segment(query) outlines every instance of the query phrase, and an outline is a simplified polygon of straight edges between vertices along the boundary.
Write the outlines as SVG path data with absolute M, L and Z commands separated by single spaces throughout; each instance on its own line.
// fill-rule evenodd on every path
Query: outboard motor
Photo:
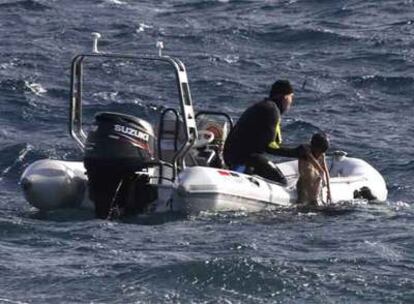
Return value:
M 133 116 L 117 113 L 103 112 L 95 115 L 95 124 L 92 130 L 88 135 L 85 146 L 84 164 L 87 172 L 90 199 L 95 203 L 95 213 L 98 218 L 111 218 L 116 215 L 130 215 L 143 212 L 149 204 L 156 199 L 156 189 L 149 184 L 149 175 L 148 171 L 154 159 L 155 138 L 152 126 L 147 122 Z

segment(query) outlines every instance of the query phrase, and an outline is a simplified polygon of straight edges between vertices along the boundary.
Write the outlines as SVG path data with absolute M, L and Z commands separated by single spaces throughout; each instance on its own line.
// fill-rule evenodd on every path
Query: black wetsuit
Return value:
M 302 154 L 302 147 L 292 148 L 281 147 L 281 134 L 277 132 L 277 125 L 280 129 L 281 114 L 279 108 L 273 100 L 266 99 L 249 107 L 242 115 L 228 136 L 225 143 L 224 150 L 224 159 L 226 163 L 232 170 L 239 166 L 246 166 L 245 173 L 254 174 L 282 183 L 286 184 L 286 179 L 277 167 L 267 159 L 264 153 L 281 156 L 299 158 Z

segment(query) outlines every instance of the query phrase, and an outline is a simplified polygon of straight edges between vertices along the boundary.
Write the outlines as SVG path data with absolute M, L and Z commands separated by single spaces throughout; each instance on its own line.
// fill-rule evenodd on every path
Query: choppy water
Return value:
M 414 303 L 414 178 L 414 106 L 414 4 L 412 0 L 375 1 L 263 0 L 185 0 L 138 1 L 116 0 L 0 0 L 0 303 Z M 389 189 L 389 201 L 380 205 L 350 205 L 331 213 L 301 214 L 294 211 L 267 212 L 256 214 L 233 213 L 209 214 L 187 217 L 172 214 L 140 217 L 128 222 L 97 221 L 89 211 L 55 212 L 40 214 L 30 209 L 20 193 L 18 179 L 25 167 L 39 158 L 76 159 L 82 157 L 67 133 L 69 75 L 70 61 L 74 55 L 91 49 L 90 33 L 99 30 L 104 36 L 99 47 L 115 52 L 156 53 L 155 42 L 162 39 L 166 46 L 165 52 L 180 57 L 187 66 L 194 103 L 198 109 L 226 110 L 236 117 L 250 103 L 263 98 L 275 78 L 287 78 L 294 82 L 296 99 L 292 110 L 284 119 L 284 138 L 291 143 L 304 142 L 316 130 L 326 130 L 331 136 L 334 149 L 346 150 L 350 155 L 367 160 L 385 176 Z M 125 108 L 134 113 L 151 119 L 161 106 L 173 104 L 164 76 L 140 66 L 119 64 L 104 66 L 104 72 L 91 71 L 90 90 L 87 94 L 87 118 L 96 110 Z

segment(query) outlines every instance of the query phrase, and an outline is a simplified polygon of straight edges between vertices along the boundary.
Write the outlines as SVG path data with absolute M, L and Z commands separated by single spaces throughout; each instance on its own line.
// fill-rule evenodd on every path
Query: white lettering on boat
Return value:
M 145 141 L 148 142 L 149 138 L 149 134 L 144 133 L 138 130 L 128 127 L 116 124 L 115 126 L 114 124 L 114 129 L 116 132 L 120 132 L 125 134 L 130 135 Z

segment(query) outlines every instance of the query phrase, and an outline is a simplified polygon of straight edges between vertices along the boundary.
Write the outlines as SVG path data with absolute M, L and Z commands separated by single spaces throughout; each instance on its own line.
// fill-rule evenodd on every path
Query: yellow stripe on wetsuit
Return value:
M 281 129 L 280 123 L 279 121 L 276 125 L 275 130 L 275 137 L 273 141 L 267 146 L 270 148 L 275 149 L 279 149 L 282 142 Z

